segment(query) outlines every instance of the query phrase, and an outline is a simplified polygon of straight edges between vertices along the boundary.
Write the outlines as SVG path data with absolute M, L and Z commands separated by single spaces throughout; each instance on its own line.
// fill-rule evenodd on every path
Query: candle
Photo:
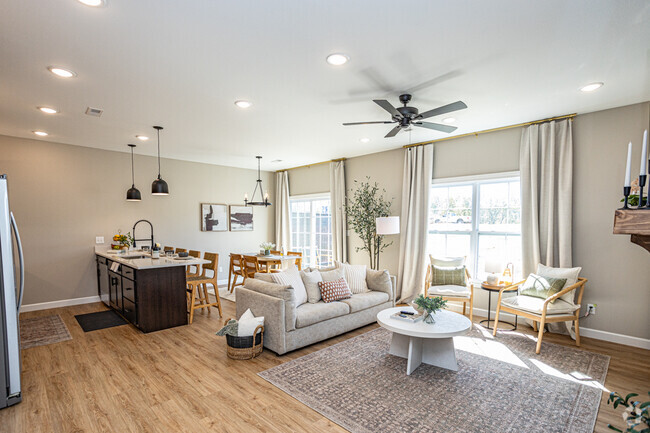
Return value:
M 245 194 L 245 200 L 247 201 L 248 200 L 248 196 L 246 192 Z
M 644 132 L 643 140 L 641 157 L 640 174 L 642 176 L 647 174 L 647 158 L 648 160 L 647 151 L 647 144 L 648 132 L 647 128 Z
M 625 176 L 625 180 L 624 187 L 630 187 L 631 185 L 631 160 L 632 144 L 633 143 L 629 142 L 628 147 L 627 160 Z

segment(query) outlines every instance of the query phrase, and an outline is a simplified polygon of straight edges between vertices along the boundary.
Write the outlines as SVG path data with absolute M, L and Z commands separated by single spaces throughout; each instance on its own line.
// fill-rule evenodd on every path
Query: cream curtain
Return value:
M 422 291 L 426 272 L 428 217 L 430 202 L 430 192 L 433 170 L 433 146 L 429 144 L 405 149 L 404 169 L 402 195 L 400 248 L 397 291 L 396 296 L 397 302 L 408 303 Z
M 520 149 L 521 202 L 522 216 L 521 220 L 522 242 L 523 276 L 536 272 L 537 264 L 542 263 L 554 267 L 572 267 L 572 184 L 573 166 L 572 123 L 570 119 L 545 123 L 532 125 L 523 130 Z M 554 332 L 564 332 L 560 324 L 550 324 L 549 329 Z M 572 322 L 566 322 L 566 328 L 573 337 Z
M 285 251 L 289 251 L 291 248 L 290 238 L 291 240 L 290 227 L 289 179 L 287 171 L 283 171 L 276 173 L 276 190 L 275 209 L 275 221 L 276 247 L 279 251 L 283 246 Z
M 329 175 L 331 200 L 332 222 L 333 258 L 340 262 L 347 262 L 347 230 L 346 215 L 344 207 L 346 198 L 345 173 L 345 168 L 344 161 L 334 161 L 329 164 L 330 177 Z

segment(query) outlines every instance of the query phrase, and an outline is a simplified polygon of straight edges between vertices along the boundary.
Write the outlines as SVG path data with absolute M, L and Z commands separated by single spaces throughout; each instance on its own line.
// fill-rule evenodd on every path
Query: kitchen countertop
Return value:
M 161 251 L 161 258 L 157 259 L 152 259 L 149 253 L 138 251 L 130 251 L 125 255 L 133 255 L 135 254 L 148 256 L 144 258 L 130 259 L 120 257 L 124 254 L 117 254 L 112 251 L 119 251 L 117 250 L 108 250 L 95 247 L 95 254 L 109 259 L 113 261 L 135 269 L 152 269 L 170 267 L 181 266 L 198 265 L 210 263 L 208 260 L 195 258 L 188 260 L 179 260 L 172 258 L 167 258 Z

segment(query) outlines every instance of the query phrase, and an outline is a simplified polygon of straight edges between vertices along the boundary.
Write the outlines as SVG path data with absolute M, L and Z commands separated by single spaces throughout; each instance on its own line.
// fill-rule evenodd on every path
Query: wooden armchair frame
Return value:
M 533 327 L 534 331 L 538 331 L 538 339 L 536 349 L 536 354 L 540 354 L 545 324 L 550 323 L 571 321 L 575 322 L 576 346 L 580 347 L 579 319 L 580 313 L 580 308 L 570 314 L 553 314 L 547 317 L 547 308 L 549 303 L 574 290 L 578 290 L 577 305 L 581 305 L 585 285 L 588 280 L 584 278 L 578 278 L 577 282 L 548 298 L 544 302 L 541 315 L 501 305 L 503 293 L 518 290 L 519 286 L 527 280 L 523 280 L 515 284 L 505 287 L 499 291 L 493 336 L 496 336 L 499 317 L 501 311 L 524 317 L 533 321 Z
M 471 281 L 471 277 L 466 267 L 465 270 L 467 282 L 467 286 L 470 290 L 470 294 L 469 298 L 462 296 L 433 295 L 428 295 L 428 290 L 431 286 L 432 275 L 431 270 L 431 264 L 427 268 L 427 272 L 425 280 L 424 289 L 424 297 L 440 297 L 444 300 L 459 302 L 463 302 L 463 315 L 467 314 L 466 313 L 466 307 L 469 302 L 469 318 L 471 322 L 473 319 L 473 307 L 474 289 L 473 284 Z

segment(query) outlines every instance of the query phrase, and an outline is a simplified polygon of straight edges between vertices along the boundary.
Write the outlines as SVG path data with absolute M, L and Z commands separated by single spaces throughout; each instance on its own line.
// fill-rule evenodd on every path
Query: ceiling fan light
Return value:
M 448 118 L 441 119 L 443 123 L 447 123 L 448 124 L 453 123 L 457 120 L 456 119 L 452 117 L 448 117 Z

